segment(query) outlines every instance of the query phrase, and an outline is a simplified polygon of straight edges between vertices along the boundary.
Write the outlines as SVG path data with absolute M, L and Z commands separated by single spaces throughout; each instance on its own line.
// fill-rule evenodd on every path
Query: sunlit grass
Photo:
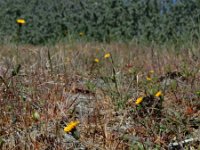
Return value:
M 196 138 L 198 129 L 200 72 L 198 67 L 200 62 L 183 53 L 174 54 L 173 50 L 168 50 L 158 48 L 150 52 L 148 47 L 115 43 L 111 44 L 85 43 L 74 43 L 70 44 L 60 43 L 54 46 L 42 46 L 18 45 L 19 55 L 19 60 L 17 63 L 15 52 L 16 45 L 9 44 L 1 46 L 0 57 L 1 58 L 0 65 L 0 102 L 1 106 L 0 111 L 0 148 L 5 149 L 10 149 L 15 148 L 24 149 L 28 147 L 34 149 L 42 149 L 46 148 L 53 143 L 57 149 L 66 149 L 64 139 L 69 136 L 74 137 L 79 142 L 89 149 L 95 148 L 108 149 L 149 148 L 166 149 L 172 140 L 181 141 L 188 138 Z M 194 142 L 185 146 L 189 147 L 198 148 L 198 144 Z M 12 140 L 14 136 L 19 136 L 18 139 Z M 83 104 L 78 100 L 84 100 Z M 76 121 L 69 122 L 72 120 L 80 120 Z M 86 112 L 90 114 L 85 116 Z

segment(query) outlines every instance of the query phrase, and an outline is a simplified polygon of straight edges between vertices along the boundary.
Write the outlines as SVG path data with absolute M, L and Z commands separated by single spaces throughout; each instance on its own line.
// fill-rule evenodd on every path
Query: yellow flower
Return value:
M 94 62 L 99 63 L 99 59 L 97 57 L 96 59 L 95 57 Z
M 111 56 L 110 53 L 106 53 L 104 56 L 104 58 L 109 58 Z
M 138 105 L 143 101 L 143 97 L 141 97 L 137 98 L 137 100 L 135 102 L 136 105 Z
M 64 129 L 64 131 L 68 133 L 69 132 L 73 130 L 80 122 L 78 121 L 71 121 Z
M 154 95 L 157 97 L 158 97 L 162 96 L 162 92 L 160 91 L 159 91 Z
M 152 79 L 151 78 L 147 76 L 146 79 L 147 81 L 151 81 Z
M 79 35 L 82 36 L 84 35 L 84 32 L 80 32 Z
M 153 74 L 154 72 L 154 70 L 150 70 L 149 73 Z
M 24 19 L 17 19 L 17 23 L 20 25 L 22 25 L 26 23 Z

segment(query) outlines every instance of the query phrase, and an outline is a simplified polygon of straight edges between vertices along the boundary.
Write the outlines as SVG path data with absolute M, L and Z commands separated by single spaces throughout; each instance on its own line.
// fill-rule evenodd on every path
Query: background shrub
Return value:
M 10 40 L 20 40 L 17 35 L 18 27 L 15 20 L 19 18 L 24 18 L 27 22 L 21 31 L 20 41 L 24 43 L 40 44 L 43 43 L 57 41 L 65 37 L 72 37 L 75 39 L 80 38 L 79 35 L 80 32 L 84 33 L 84 40 L 105 42 L 116 41 L 127 41 L 136 40 L 140 42 L 157 42 L 155 43 L 171 42 L 175 43 L 188 41 L 192 41 L 194 42 L 199 40 L 200 30 L 200 2 L 197 0 L 186 1 L 188 0 L 178 0 L 175 5 L 172 1 L 152 0 L 103 0 L 99 1 L 93 0 L 73 0 L 75 1 L 61 0 L 57 1 L 51 0 L 0 0 L 0 37 L 1 41 Z

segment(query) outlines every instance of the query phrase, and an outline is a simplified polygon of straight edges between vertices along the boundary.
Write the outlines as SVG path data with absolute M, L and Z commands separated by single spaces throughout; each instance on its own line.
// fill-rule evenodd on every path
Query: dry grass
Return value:
M 165 49 L 161 50 L 145 47 L 140 47 L 136 45 L 114 44 L 107 45 L 99 44 L 76 44 L 59 44 L 55 46 L 35 46 L 25 45 L 21 46 L 11 45 L 1 46 L 0 73 L 1 78 L 0 95 L 0 149 L 97 149 L 167 149 L 170 142 L 175 141 L 181 141 L 190 138 L 199 138 L 200 92 L 200 72 L 199 68 L 200 64 L 198 51 L 182 50 L 181 53 L 176 53 L 172 50 Z M 74 120 L 79 120 L 80 124 L 77 126 L 77 130 L 80 135 L 77 139 L 63 131 L 65 125 Z M 186 143 L 184 149 L 190 148 L 199 149 L 199 141 L 195 142 Z M 146 97 L 138 107 L 134 101 L 140 96 Z M 163 93 L 162 97 L 157 97 L 153 96 L 160 89 Z M 109 52 L 111 57 L 104 59 L 104 54 Z M 93 62 L 95 58 L 99 59 L 98 63 Z M 146 81 L 147 75 L 152 80 Z M 155 72 L 150 74 L 150 69 Z

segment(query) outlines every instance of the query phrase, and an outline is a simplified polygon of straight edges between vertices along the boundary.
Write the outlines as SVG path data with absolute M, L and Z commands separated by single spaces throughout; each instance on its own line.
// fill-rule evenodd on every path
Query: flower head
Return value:
M 147 81 L 151 81 L 152 80 L 151 77 L 147 76 L 146 79 Z
M 149 73 L 152 74 L 154 73 L 154 70 L 150 70 Z
M 78 121 L 71 121 L 64 129 L 65 133 L 66 131 L 67 133 L 72 131 L 80 122 Z
M 97 57 L 96 59 L 95 57 L 94 62 L 99 63 L 99 59 Z
M 141 97 L 137 98 L 137 100 L 135 102 L 136 105 L 138 105 L 143 101 L 143 97 Z
M 106 53 L 104 56 L 104 58 L 109 58 L 111 56 L 110 53 Z
M 159 91 L 154 95 L 157 97 L 158 97 L 162 96 L 162 92 L 160 91 Z
M 22 25 L 26 23 L 27 22 L 23 19 L 17 19 L 16 22 L 20 25 Z
M 79 36 L 83 36 L 84 34 L 84 32 L 80 32 L 79 35 Z

